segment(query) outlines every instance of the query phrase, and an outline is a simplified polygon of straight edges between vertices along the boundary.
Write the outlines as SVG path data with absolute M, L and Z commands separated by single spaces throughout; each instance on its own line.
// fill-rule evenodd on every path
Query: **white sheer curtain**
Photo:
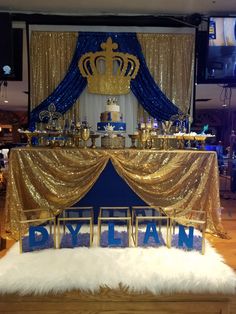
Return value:
M 86 88 L 81 95 L 79 101 L 80 104 L 79 109 L 79 115 L 81 120 L 86 119 L 94 132 L 97 130 L 97 124 L 100 120 L 100 114 L 105 111 L 105 105 L 107 101 L 108 97 L 116 97 L 120 106 L 120 110 L 123 115 L 123 119 L 126 124 L 126 137 L 128 138 L 128 134 L 133 134 L 137 127 L 137 111 L 138 103 L 136 98 L 131 91 L 128 95 L 110 96 L 92 94 L 88 93 Z M 126 138 L 126 146 L 130 146 L 130 141 Z M 99 141 L 96 143 L 100 144 Z

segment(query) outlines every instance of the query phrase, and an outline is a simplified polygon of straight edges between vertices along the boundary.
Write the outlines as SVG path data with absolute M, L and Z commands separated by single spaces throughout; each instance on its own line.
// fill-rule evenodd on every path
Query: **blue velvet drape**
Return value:
M 131 90 L 137 98 L 139 102 L 150 115 L 158 120 L 168 120 L 173 115 L 178 114 L 178 109 L 164 94 L 156 84 L 147 67 L 139 42 L 135 33 L 109 33 L 87 32 L 80 32 L 79 34 L 75 52 L 68 70 L 64 78 L 54 91 L 30 113 L 30 129 L 34 129 L 36 122 L 39 122 L 39 113 L 43 110 L 47 110 L 48 106 L 53 102 L 56 107 L 56 111 L 57 111 L 63 114 L 70 109 L 85 88 L 87 83 L 80 73 L 78 66 L 78 61 L 82 55 L 88 52 L 95 52 L 101 50 L 100 44 L 106 41 L 109 36 L 112 38 L 113 42 L 119 43 L 117 51 L 124 52 L 136 55 L 140 62 L 140 68 L 135 79 L 131 81 Z

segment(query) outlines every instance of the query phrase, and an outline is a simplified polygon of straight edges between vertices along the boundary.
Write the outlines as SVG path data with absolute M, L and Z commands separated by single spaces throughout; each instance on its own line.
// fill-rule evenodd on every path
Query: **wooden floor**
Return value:
M 91 313 L 122 314 L 134 313 L 143 314 L 147 313 L 166 314 L 226 314 L 236 314 L 236 295 L 232 296 L 222 295 L 200 295 L 184 294 L 168 296 L 155 296 L 149 293 L 137 294 L 131 294 L 121 287 L 121 289 L 116 291 L 107 289 L 102 289 L 100 293 L 94 295 L 77 291 L 68 292 L 60 295 L 32 296 L 6 295 L 0 296 L 0 314 L 24 314 L 22 313 L 36 314 L 47 313 L 45 314 L 82 313 L 93 314 Z M 215 248 L 224 258 L 227 264 L 236 271 L 236 194 L 223 195 L 221 203 L 224 208 L 222 212 L 222 222 L 231 239 L 227 240 L 207 235 L 209 240 Z M 7 249 L 0 251 L 0 257 L 4 256 L 8 248 L 15 242 L 11 241 L 7 241 Z M 0 201 L 0 209 L 4 204 L 3 197 Z M 0 210 L 0 221 L 2 219 Z

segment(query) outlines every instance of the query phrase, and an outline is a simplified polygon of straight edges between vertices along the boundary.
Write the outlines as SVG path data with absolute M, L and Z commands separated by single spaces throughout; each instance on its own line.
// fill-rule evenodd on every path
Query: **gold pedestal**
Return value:
M 130 134 L 128 135 L 131 140 L 131 144 L 130 148 L 137 148 L 135 144 L 137 139 L 139 138 L 139 135 L 137 134 Z
M 90 137 L 92 143 L 90 147 L 91 148 L 95 149 L 96 147 L 96 139 L 99 138 L 100 135 L 98 134 L 91 134 Z
M 112 137 L 108 136 L 105 136 L 101 137 L 101 146 L 102 148 L 115 149 L 121 149 L 125 148 L 125 137 L 121 136 L 116 136 Z

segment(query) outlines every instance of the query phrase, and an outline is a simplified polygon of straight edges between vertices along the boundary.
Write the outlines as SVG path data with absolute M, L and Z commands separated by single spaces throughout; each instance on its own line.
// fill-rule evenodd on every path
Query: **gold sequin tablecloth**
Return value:
M 90 189 L 96 181 L 110 159 L 118 173 L 141 199 L 151 206 L 174 206 L 180 209 L 190 208 L 196 210 L 206 210 L 208 217 L 208 230 L 212 233 L 223 237 L 225 235 L 220 221 L 219 208 L 220 210 L 219 183 L 217 157 L 215 152 L 199 151 L 164 151 L 129 149 L 109 150 L 98 149 L 48 148 L 31 148 L 26 147 L 12 149 L 10 154 L 5 213 L 6 219 L 6 228 L 14 238 L 18 239 L 18 211 L 42 207 L 50 207 L 56 214 L 80 200 Z

